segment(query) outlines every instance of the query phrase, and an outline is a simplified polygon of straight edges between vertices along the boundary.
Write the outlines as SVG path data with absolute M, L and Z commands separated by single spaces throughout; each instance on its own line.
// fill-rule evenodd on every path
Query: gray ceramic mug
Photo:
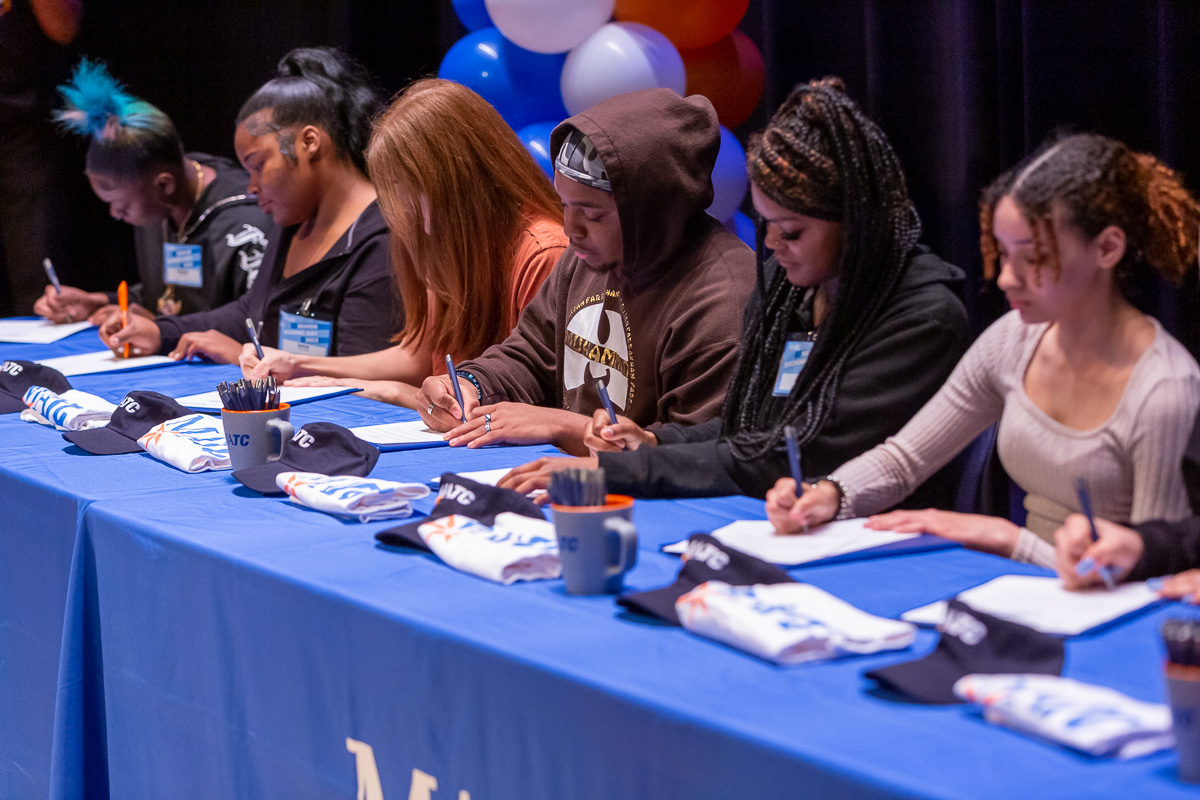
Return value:
M 633 499 L 629 496 L 609 494 L 604 506 L 568 506 L 552 505 L 553 518 L 558 542 L 562 573 L 568 594 L 579 595 L 614 594 L 622 591 L 624 574 L 637 563 L 637 533 L 632 523 Z
M 290 421 L 290 404 L 283 403 L 278 409 L 255 411 L 234 411 L 223 408 L 221 413 L 226 440 L 233 471 L 254 467 L 280 459 L 284 443 L 292 437 L 294 430 Z

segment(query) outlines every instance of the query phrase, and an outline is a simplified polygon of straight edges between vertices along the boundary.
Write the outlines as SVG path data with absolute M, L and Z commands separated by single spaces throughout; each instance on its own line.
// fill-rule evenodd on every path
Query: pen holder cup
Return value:
M 1183 782 L 1200 783 L 1200 667 L 1168 663 L 1166 668 L 1169 699 L 1178 760 L 1178 776 Z
M 224 430 L 233 471 L 257 466 L 280 459 L 284 443 L 291 438 L 294 432 L 290 419 L 290 404 L 282 403 L 278 409 L 247 411 L 237 411 L 222 409 L 221 413 Z
M 559 548 L 562 572 L 568 594 L 577 595 L 615 594 L 622 590 L 624 574 L 635 565 L 637 557 L 637 533 L 632 523 L 633 499 L 629 496 L 608 494 L 604 506 L 551 506 Z

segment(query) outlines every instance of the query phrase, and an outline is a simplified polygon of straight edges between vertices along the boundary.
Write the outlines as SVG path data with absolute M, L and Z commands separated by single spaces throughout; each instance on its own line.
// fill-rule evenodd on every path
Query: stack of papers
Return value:
M 427 428 L 424 422 L 418 419 L 409 421 L 357 427 L 348 429 L 359 438 L 385 451 L 416 449 L 449 445 L 443 438 L 444 434 Z
M 1069 636 L 1077 635 L 1123 617 L 1160 601 L 1160 597 L 1143 582 L 1122 584 L 1110 592 L 1102 588 L 1084 591 L 1068 591 L 1057 577 L 1004 575 L 961 593 L 956 597 L 975 610 L 1049 634 Z M 903 620 L 922 625 L 939 625 L 945 617 L 946 601 L 939 601 L 901 614 Z
M 0 319 L 0 342 L 6 342 L 32 344 L 47 344 L 56 342 L 73 334 L 92 327 L 91 323 L 86 321 L 57 325 L 47 319 Z
M 917 538 L 919 534 L 911 534 L 869 530 L 864 527 L 866 518 L 831 522 L 815 528 L 809 534 L 777 535 L 770 522 L 763 520 L 738 520 L 712 532 L 712 536 L 725 545 L 767 562 L 782 566 L 792 566 L 851 553 L 858 552 Z M 664 546 L 663 551 L 672 554 L 681 554 L 686 551 L 687 540 Z
M 165 356 L 157 355 L 141 357 L 118 358 L 110 349 L 96 352 L 38 360 L 37 363 L 53 368 L 67 377 L 116 371 L 133 370 L 184 363 Z

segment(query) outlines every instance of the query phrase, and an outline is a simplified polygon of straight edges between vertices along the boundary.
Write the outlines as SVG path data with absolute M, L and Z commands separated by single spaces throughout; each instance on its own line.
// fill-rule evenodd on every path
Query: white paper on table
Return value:
M 182 363 L 166 356 L 157 355 L 141 357 L 119 358 L 110 350 L 97 351 L 97 352 L 37 360 L 37 363 L 53 368 L 67 377 L 116 371 L 129 370 Z
M 447 445 L 442 433 L 428 429 L 423 420 L 418 420 L 388 423 L 350 428 L 349 430 L 359 438 L 372 444 L 385 446 L 411 444 L 426 444 Z
M 1159 600 L 1159 596 L 1143 582 L 1125 583 L 1110 591 L 1103 588 L 1084 591 L 1071 591 L 1064 588 L 1059 578 L 1021 575 L 1004 575 L 961 593 L 956 597 L 975 610 L 1023 625 L 1045 633 L 1070 636 L 1079 634 L 1133 612 Z M 901 614 L 901 619 L 918 624 L 938 625 L 945 618 L 946 601 L 939 601 Z
M 280 391 L 280 402 L 292 405 L 296 405 L 355 392 L 360 390 L 354 387 L 335 386 L 327 387 L 297 387 L 281 386 Z M 176 398 L 176 402 L 190 410 L 211 413 L 219 412 L 223 407 L 219 393 L 215 390 Z
M 36 344 L 46 344 L 53 343 L 83 330 L 93 327 L 91 323 L 86 321 L 62 324 L 56 324 L 46 319 L 0 319 L 0 342 Z
M 738 520 L 712 532 L 712 536 L 725 545 L 767 562 L 782 566 L 792 566 L 844 554 L 868 549 L 916 537 L 918 534 L 868 530 L 864 526 L 867 518 L 858 518 L 831 522 L 812 529 L 809 534 L 789 535 L 777 535 L 770 522 L 763 520 Z M 686 552 L 687 540 L 664 546 L 663 552 L 674 554 Z

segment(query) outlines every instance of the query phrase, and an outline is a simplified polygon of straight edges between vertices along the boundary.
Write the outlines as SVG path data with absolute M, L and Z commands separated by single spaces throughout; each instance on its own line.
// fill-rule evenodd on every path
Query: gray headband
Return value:
M 555 160 L 555 170 L 567 177 L 594 188 L 610 192 L 612 191 L 611 183 L 597 151 L 592 142 L 577 129 L 573 128 L 566 136 Z

